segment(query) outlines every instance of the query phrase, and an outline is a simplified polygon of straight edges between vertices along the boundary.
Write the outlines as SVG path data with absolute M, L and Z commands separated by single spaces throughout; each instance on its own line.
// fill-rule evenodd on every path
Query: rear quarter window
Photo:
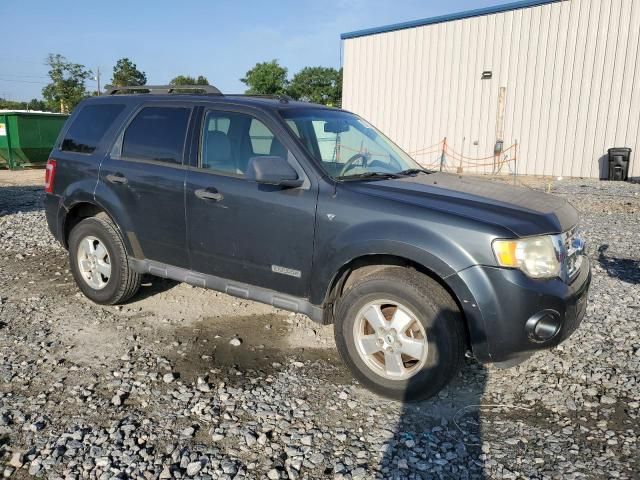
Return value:
M 94 152 L 104 136 L 106 132 L 111 126 L 120 113 L 124 110 L 125 105 L 121 104 L 104 104 L 102 105 L 88 105 L 82 108 L 73 121 L 65 135 L 61 145 L 61 150 L 66 151 L 89 154 Z
M 158 161 L 174 164 L 181 164 L 182 160 L 185 140 L 191 109 L 182 107 L 144 107 L 131 122 L 125 132 L 122 145 L 122 158 Z

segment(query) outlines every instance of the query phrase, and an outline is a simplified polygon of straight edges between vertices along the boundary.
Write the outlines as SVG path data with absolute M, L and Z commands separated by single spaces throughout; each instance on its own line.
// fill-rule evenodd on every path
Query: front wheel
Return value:
M 455 376 L 463 362 L 465 347 L 465 336 L 461 316 L 456 304 L 448 293 L 438 282 L 412 269 L 401 267 L 388 267 L 361 278 L 347 288 L 338 301 L 334 334 L 339 353 L 357 380 L 370 390 L 389 398 L 406 401 L 422 400 L 433 396 Z

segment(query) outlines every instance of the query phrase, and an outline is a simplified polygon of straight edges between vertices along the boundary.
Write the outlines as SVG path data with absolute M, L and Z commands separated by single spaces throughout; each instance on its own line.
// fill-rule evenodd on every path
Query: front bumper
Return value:
M 590 263 L 588 257 L 584 257 L 580 271 L 572 282 L 568 284 L 559 279 L 543 280 L 531 279 L 519 270 L 484 266 L 470 267 L 447 279 L 449 284 L 459 299 L 468 324 L 472 348 L 475 356 L 480 362 L 515 363 L 522 358 L 526 358 L 536 351 L 553 347 L 569 337 L 577 328 L 585 315 L 588 292 L 591 280 Z M 559 329 L 552 338 L 542 341 L 533 338 L 527 328 L 527 321 L 544 311 L 557 312 Z

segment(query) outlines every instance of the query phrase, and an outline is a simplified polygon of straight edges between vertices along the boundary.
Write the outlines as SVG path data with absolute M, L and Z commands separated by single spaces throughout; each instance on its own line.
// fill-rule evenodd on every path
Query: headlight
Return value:
M 492 247 L 498 264 L 503 267 L 518 268 L 532 278 L 550 278 L 559 276 L 561 269 L 561 247 L 559 236 L 555 235 L 544 235 L 546 236 L 531 237 L 514 240 L 493 240 Z

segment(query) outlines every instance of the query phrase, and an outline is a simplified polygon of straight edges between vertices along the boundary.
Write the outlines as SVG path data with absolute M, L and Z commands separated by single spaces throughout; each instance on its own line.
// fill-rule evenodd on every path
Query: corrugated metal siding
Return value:
M 632 147 L 631 176 L 640 175 L 640 0 L 568 0 L 563 2 L 348 39 L 344 40 L 344 74 L 343 107 L 361 115 L 386 133 L 409 153 L 427 149 L 446 137 L 450 148 L 469 158 L 491 157 L 494 149 L 500 87 L 506 88 L 503 126 L 505 148 L 518 141 L 518 173 L 541 175 L 595 177 L 600 175 L 600 161 L 610 147 Z M 463 160 L 464 171 L 489 173 L 493 171 L 492 160 L 476 163 L 483 166 L 472 168 L 473 160 Z M 440 154 L 435 151 L 427 155 L 416 154 L 415 158 L 425 164 L 436 162 Z M 480 80 L 484 70 L 492 70 L 492 80 Z M 513 164 L 505 164 L 500 173 L 508 173 Z

